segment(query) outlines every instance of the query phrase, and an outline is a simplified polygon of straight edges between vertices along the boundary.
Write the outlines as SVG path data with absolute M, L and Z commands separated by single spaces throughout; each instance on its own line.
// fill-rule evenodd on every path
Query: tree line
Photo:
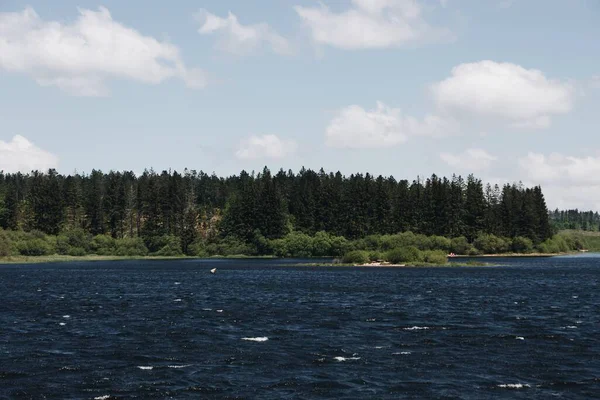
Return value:
M 485 185 L 474 176 L 430 177 L 411 181 L 359 173 L 348 176 L 323 170 L 315 171 L 303 168 L 298 172 L 280 170 L 275 174 L 265 167 L 260 173 L 242 171 L 239 175 L 226 177 L 186 170 L 182 172 L 145 170 L 139 177 L 129 171 L 104 173 L 96 169 L 88 174 L 63 175 L 55 171 L 7 174 L 0 173 L 0 227 L 11 231 L 39 232 L 54 236 L 79 229 L 93 236 L 103 235 L 116 240 L 140 239 L 152 253 L 168 244 L 186 254 L 200 241 L 208 245 L 230 240 L 252 245 L 255 253 L 262 253 L 261 248 L 265 241 L 281 239 L 291 232 L 313 236 L 319 232 L 354 240 L 374 235 L 387 235 L 410 231 L 416 234 L 454 238 L 463 237 L 471 243 L 484 234 L 508 238 L 523 237 L 538 245 L 554 235 L 542 190 L 539 186 L 528 188 L 521 184 Z
M 561 210 L 556 209 L 549 214 L 552 225 L 560 230 L 569 229 L 574 230 L 591 231 L 596 232 L 600 230 L 600 215 L 598 212 L 590 211 L 580 211 L 577 209 Z

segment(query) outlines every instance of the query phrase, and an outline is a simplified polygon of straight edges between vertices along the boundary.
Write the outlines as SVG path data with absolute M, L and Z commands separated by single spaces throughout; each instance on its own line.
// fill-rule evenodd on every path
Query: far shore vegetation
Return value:
M 231 238 L 227 238 L 211 243 L 199 239 L 190 246 L 191 251 L 186 254 L 182 252 L 179 240 L 176 236 L 162 236 L 158 251 L 150 252 L 142 238 L 116 239 L 106 235 L 92 236 L 81 229 L 68 231 L 56 236 L 37 231 L 25 232 L 0 229 L 0 263 L 30 263 L 45 262 L 144 259 L 217 258 L 334 258 L 337 264 L 354 265 L 363 265 L 376 262 L 393 264 L 426 265 L 439 265 L 448 263 L 448 254 L 470 257 L 497 255 L 502 256 L 546 256 L 564 254 L 585 249 L 592 251 L 600 251 L 600 235 L 575 231 L 563 231 L 535 246 L 530 239 L 522 237 L 505 238 L 483 233 L 470 244 L 465 237 L 451 238 L 428 236 L 407 232 L 391 235 L 371 235 L 361 239 L 351 240 L 321 232 L 311 235 L 294 232 L 275 240 L 263 239 L 261 254 L 250 244 Z
M 103 172 L 95 170 L 90 174 L 61 175 L 55 171 L 9 174 L 0 173 L 0 262 L 149 258 L 264 257 L 302 258 L 331 257 L 342 263 L 358 265 L 374 262 L 394 264 L 437 265 L 446 263 L 448 254 L 459 256 L 561 254 L 579 250 L 600 250 L 599 220 L 597 213 L 573 211 L 548 211 L 541 187 L 526 188 L 521 184 L 491 186 L 470 175 L 465 179 L 460 176 L 419 178 L 412 181 L 362 174 L 345 175 L 302 169 L 297 173 L 281 170 L 274 175 L 266 168 L 258 174 L 245 172 L 225 178 L 194 171 L 145 171 L 140 177 L 130 172 Z

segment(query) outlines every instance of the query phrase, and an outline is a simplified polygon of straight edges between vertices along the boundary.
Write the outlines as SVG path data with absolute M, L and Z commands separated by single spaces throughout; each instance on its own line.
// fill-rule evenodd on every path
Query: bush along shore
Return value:
M 255 239 L 248 242 L 232 237 L 204 239 L 198 238 L 188 246 L 187 252 L 183 252 L 179 236 L 166 235 L 145 240 L 139 237 L 117 239 L 107 235 L 93 235 L 81 229 L 73 229 L 57 235 L 48 235 L 39 231 L 23 231 L 0 230 L 0 262 L 29 262 L 159 258 L 164 259 L 188 257 L 193 258 L 222 257 L 267 257 L 292 258 L 332 257 L 347 265 L 440 265 L 448 263 L 448 254 L 461 256 L 506 255 L 536 256 L 562 254 L 585 249 L 595 250 L 598 245 L 595 237 L 581 234 L 575 231 L 562 232 L 536 245 L 531 239 L 523 237 L 505 238 L 487 234 L 480 234 L 471 243 L 464 237 L 448 238 L 440 236 L 428 236 L 406 232 L 390 235 L 371 235 L 360 239 L 352 240 L 322 232 L 311 235 L 292 231 L 280 239 L 266 239 L 257 233 Z

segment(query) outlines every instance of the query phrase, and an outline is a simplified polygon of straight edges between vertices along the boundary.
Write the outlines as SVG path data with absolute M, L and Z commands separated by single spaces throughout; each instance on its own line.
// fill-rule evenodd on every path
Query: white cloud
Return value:
M 422 10 L 417 0 L 351 0 L 352 6 L 343 12 L 336 13 L 324 4 L 316 7 L 310 7 L 294 6 L 296 12 L 310 30 L 314 42 L 322 44 L 349 50 L 397 47 L 413 43 L 431 40 L 454 39 L 452 33 L 445 29 L 434 28 L 428 25 L 422 15 Z
M 459 168 L 470 171 L 477 171 L 489 168 L 494 161 L 498 158 L 491 155 L 483 149 L 477 148 L 468 148 L 464 152 L 456 154 L 444 152 L 440 154 L 440 158 L 450 166 L 455 168 Z
M 485 60 L 480 62 L 460 64 L 452 69 L 451 77 L 432 85 L 431 89 L 438 107 L 448 113 L 461 114 L 471 117 L 476 116 L 500 120 L 515 128 L 547 128 L 551 123 L 551 117 L 570 112 L 574 102 L 574 88 L 570 83 L 549 79 L 539 70 L 527 69 L 515 64 Z
M 297 144 L 292 140 L 281 139 L 275 135 L 264 135 L 260 136 L 254 135 L 241 141 L 239 148 L 236 153 L 236 158 L 249 160 L 265 158 L 276 159 L 281 159 L 294 153 L 297 148 Z
M 12 173 L 17 172 L 27 173 L 36 170 L 44 171 L 51 168 L 56 168 L 59 162 L 58 157 L 36 146 L 21 135 L 15 135 L 10 142 L 5 142 L 0 139 L 0 171 L 8 172 Z
M 600 209 L 600 157 L 587 156 L 583 157 L 566 156 L 559 153 L 544 154 L 529 152 L 527 156 L 520 159 L 519 164 L 522 175 L 533 184 L 542 186 L 550 208 L 561 208 Z
M 188 69 L 183 62 L 179 50 L 176 46 L 143 35 L 137 31 L 113 20 L 111 15 L 106 8 L 101 7 L 96 11 L 80 9 L 78 19 L 72 23 L 42 20 L 32 8 L 29 7 L 20 12 L 0 13 L 0 70 L 30 74 L 41 86 L 55 86 L 74 95 L 85 96 L 101 96 L 109 93 L 105 81 L 110 78 L 125 78 L 149 84 L 157 84 L 169 78 L 177 77 L 181 79 L 190 87 L 199 88 L 206 84 L 202 71 L 195 69 Z
M 244 25 L 240 24 L 237 17 L 229 11 L 227 18 L 222 18 L 211 13 L 202 8 L 195 16 L 198 21 L 202 24 L 198 31 L 201 35 L 218 35 L 217 48 L 230 53 L 238 55 L 244 55 L 259 48 L 263 44 L 268 45 L 274 52 L 279 54 L 288 55 L 292 53 L 291 47 L 288 41 L 265 23 L 250 25 Z
M 591 79 L 591 86 L 594 88 L 600 89 L 600 75 L 593 75 Z
M 375 110 L 367 110 L 357 105 L 353 105 L 343 108 L 330 123 L 326 130 L 326 144 L 331 147 L 346 148 L 379 148 L 397 145 L 406 141 L 410 136 L 441 136 L 454 133 L 455 127 L 453 122 L 434 115 L 427 115 L 422 122 L 413 117 L 403 115 L 400 109 L 389 107 L 382 102 L 378 102 Z
M 519 160 L 519 165 L 531 180 L 542 183 L 556 183 L 567 184 L 571 186 L 579 186 L 600 185 L 600 157 L 581 157 L 565 156 L 559 153 L 552 153 L 548 156 L 538 153 L 530 152 L 527 156 Z

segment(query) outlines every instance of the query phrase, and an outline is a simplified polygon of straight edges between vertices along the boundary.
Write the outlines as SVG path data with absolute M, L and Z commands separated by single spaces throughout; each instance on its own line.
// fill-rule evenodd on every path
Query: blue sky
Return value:
M 64 0 L 60 2 L 6 0 L 0 3 L 0 169 L 8 171 L 55 167 L 61 172 L 101 170 L 196 169 L 228 176 L 241 170 L 319 168 L 346 173 L 367 172 L 411 179 L 432 174 L 444 175 L 473 173 L 486 181 L 542 184 L 550 207 L 600 208 L 600 43 L 600 2 L 593 0 L 449 0 L 225 1 L 188 0 L 173 2 Z

